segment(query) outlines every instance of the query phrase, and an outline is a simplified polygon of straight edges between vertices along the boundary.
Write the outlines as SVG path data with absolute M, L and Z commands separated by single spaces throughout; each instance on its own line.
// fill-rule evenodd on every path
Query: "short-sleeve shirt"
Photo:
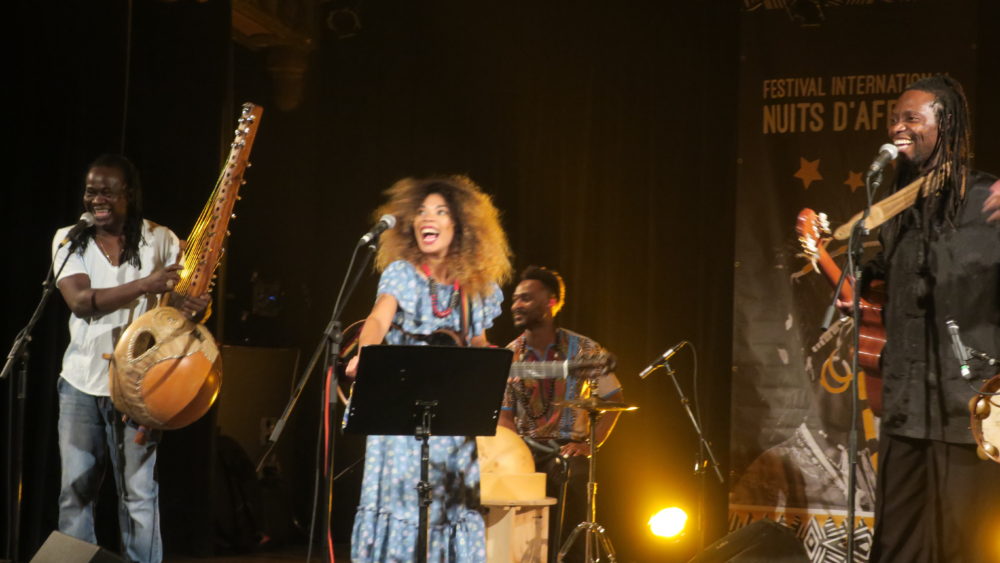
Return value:
M 434 315 L 428 280 L 420 274 L 414 265 L 403 259 L 389 264 L 381 275 L 377 293 L 393 295 L 398 304 L 393 323 L 396 327 L 401 327 L 402 331 L 395 328 L 390 329 L 385 338 L 387 344 L 425 344 L 411 335 L 428 335 L 439 329 L 446 329 L 461 332 L 461 315 L 451 314 L 443 318 Z M 486 296 L 470 296 L 470 308 L 469 333 L 465 339 L 481 334 L 492 326 L 494 319 L 500 315 L 503 294 L 498 285 L 493 284 L 492 292 Z M 446 284 L 436 284 L 436 302 L 439 310 L 447 309 L 453 302 L 454 287 Z
M 114 311 L 85 318 L 71 313 L 69 320 L 70 342 L 64 355 L 61 376 L 75 388 L 95 396 L 110 396 L 109 363 L 102 355 L 112 354 L 118 339 L 131 322 L 157 304 L 158 295 L 146 294 Z M 71 227 L 65 227 L 57 230 L 52 243 L 55 270 L 58 274 L 57 283 L 70 276 L 81 274 L 89 276 L 91 288 L 98 289 L 116 287 L 147 276 L 156 270 L 177 262 L 180 246 L 177 236 L 165 227 L 144 219 L 142 239 L 139 244 L 140 269 L 127 262 L 114 267 L 92 239 L 82 253 L 76 247 L 70 253 L 70 245 L 57 248 Z
M 520 435 L 545 440 L 549 439 L 582 441 L 587 439 L 589 431 L 589 418 L 584 410 L 573 408 L 559 408 L 552 405 L 555 401 L 576 399 L 588 396 L 587 382 L 590 377 L 596 376 L 597 386 L 595 396 L 605 399 L 621 390 L 621 385 L 615 374 L 598 367 L 570 370 L 566 379 L 551 379 L 525 380 L 514 377 L 509 379 L 501 409 L 513 411 L 517 431 Z M 525 345 L 523 334 L 506 346 L 515 353 L 514 360 L 524 362 L 574 360 L 594 357 L 607 352 L 598 343 L 587 337 L 559 327 L 556 333 L 555 343 L 542 352 Z

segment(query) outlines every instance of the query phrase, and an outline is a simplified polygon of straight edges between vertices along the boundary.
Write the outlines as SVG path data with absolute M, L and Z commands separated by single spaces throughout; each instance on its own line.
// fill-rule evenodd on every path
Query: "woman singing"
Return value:
M 400 226 L 383 234 L 375 265 L 382 271 L 375 304 L 360 333 L 359 344 L 424 344 L 423 337 L 441 328 L 460 333 L 473 346 L 487 346 L 485 331 L 501 313 L 502 293 L 498 284 L 507 280 L 511 272 L 509 244 L 499 222 L 499 213 L 488 197 L 465 175 L 401 180 L 385 192 L 390 199 L 374 215 L 393 214 Z M 417 485 L 420 472 L 420 443 L 411 436 L 368 436 L 363 483 L 352 535 L 352 562 L 414 561 L 418 534 L 419 512 Z M 475 438 L 436 436 L 430 438 L 430 481 L 434 491 L 430 508 L 429 561 L 485 562 L 485 525 L 479 509 L 479 472 Z M 347 365 L 347 375 L 356 376 L 358 356 Z M 463 315 L 463 299 L 468 301 L 468 314 Z

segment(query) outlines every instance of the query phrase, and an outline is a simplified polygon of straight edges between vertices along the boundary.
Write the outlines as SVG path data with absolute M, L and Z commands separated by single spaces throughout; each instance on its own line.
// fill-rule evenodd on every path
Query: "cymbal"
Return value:
M 604 400 L 596 397 L 578 399 L 554 402 L 553 405 L 557 407 L 572 407 L 594 412 L 615 412 L 634 411 L 639 407 L 621 402 Z

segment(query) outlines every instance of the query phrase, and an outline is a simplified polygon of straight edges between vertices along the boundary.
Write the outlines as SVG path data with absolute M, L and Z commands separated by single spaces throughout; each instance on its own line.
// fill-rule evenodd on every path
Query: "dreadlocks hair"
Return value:
M 375 211 L 374 217 L 390 214 L 397 218 L 397 227 L 382 233 L 375 265 L 380 272 L 395 260 L 406 260 L 417 266 L 425 259 L 417 244 L 414 223 L 419 208 L 430 194 L 439 194 L 445 199 L 454 224 L 454 236 L 445 258 L 448 270 L 470 295 L 489 296 L 493 291 L 493 283 L 503 285 L 511 276 L 510 250 L 507 238 L 500 221 L 500 213 L 491 200 L 471 179 L 463 175 L 451 175 L 420 179 L 406 178 L 398 181 L 385 192 L 390 199 Z
M 939 189 L 925 194 L 921 202 L 921 217 L 925 235 L 930 235 L 930 225 L 939 221 L 953 226 L 965 196 L 967 179 L 970 168 L 972 140 L 969 109 L 963 88 L 958 81 L 946 75 L 936 75 L 921 79 L 907 86 L 904 91 L 916 90 L 932 94 L 935 98 L 933 106 L 938 127 L 938 139 L 929 159 L 939 166 L 949 166 L 949 172 Z
M 556 302 L 552 308 L 552 316 L 556 316 L 565 304 L 565 294 L 566 292 L 564 280 L 557 271 L 538 266 L 530 265 L 520 274 L 520 281 L 534 280 L 539 282 L 547 288 L 556 299 Z
M 142 189 L 138 171 L 132 162 L 121 154 L 102 154 L 87 167 L 88 172 L 96 167 L 106 167 L 116 169 L 122 173 L 125 185 L 124 195 L 127 202 L 127 212 L 123 228 L 124 242 L 120 259 L 122 263 L 128 263 L 138 269 L 142 268 L 139 253 L 139 247 L 142 240 L 143 217 L 142 212 Z M 77 251 L 82 255 L 90 241 L 96 234 L 96 228 L 92 226 L 87 230 L 87 236 L 83 237 Z

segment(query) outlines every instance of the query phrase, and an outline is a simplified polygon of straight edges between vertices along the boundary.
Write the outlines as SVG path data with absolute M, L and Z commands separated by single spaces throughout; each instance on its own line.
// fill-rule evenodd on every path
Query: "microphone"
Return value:
M 394 215 L 388 214 L 384 214 L 379 220 L 375 226 L 359 240 L 358 246 L 367 245 L 378 239 L 378 238 L 385 230 L 392 229 L 395 225 L 397 221 Z
M 880 147 L 878 156 L 875 159 L 870 166 L 866 175 L 869 176 L 882 172 L 886 165 L 897 158 L 899 150 L 894 144 L 886 143 Z
M 951 338 L 952 342 L 953 351 L 960 364 L 960 372 L 963 379 L 972 381 L 973 377 L 967 361 L 969 356 L 967 349 L 962 342 L 959 333 L 959 327 L 955 321 L 950 319 L 946 321 L 946 326 Z
M 640 379 L 644 379 L 651 373 L 666 362 L 686 345 L 687 345 L 689 341 L 683 340 L 665 351 L 662 355 L 647 366 L 639 375 Z
M 71 241 L 75 242 L 78 236 L 95 223 L 95 216 L 90 212 L 84 212 L 80 217 L 79 221 L 70 229 L 65 237 L 59 244 L 59 249 Z

